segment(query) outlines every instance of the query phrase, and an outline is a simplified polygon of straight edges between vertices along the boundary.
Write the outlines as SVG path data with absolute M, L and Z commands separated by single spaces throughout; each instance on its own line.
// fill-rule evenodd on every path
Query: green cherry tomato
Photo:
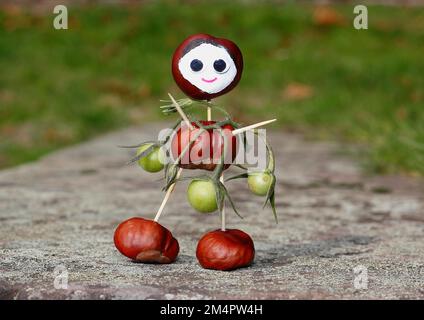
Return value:
M 138 161 L 138 163 L 145 171 L 150 172 L 156 172 L 161 171 L 164 167 L 164 154 L 160 147 L 157 146 L 153 148 L 153 149 L 148 155 L 142 158 Z M 151 143 L 149 143 L 142 145 L 137 151 L 137 155 L 138 155 L 144 151 L 152 145 Z
M 212 181 L 198 180 L 194 180 L 189 184 L 187 192 L 188 200 L 192 207 L 198 211 L 204 213 L 208 213 L 213 212 L 217 210 L 217 201 L 216 197 L 215 186 Z
M 272 183 L 272 176 L 270 173 L 264 172 L 259 172 L 255 173 L 250 173 L 248 177 L 248 186 L 251 191 L 252 192 L 257 195 L 261 196 L 265 196 L 267 193 Z

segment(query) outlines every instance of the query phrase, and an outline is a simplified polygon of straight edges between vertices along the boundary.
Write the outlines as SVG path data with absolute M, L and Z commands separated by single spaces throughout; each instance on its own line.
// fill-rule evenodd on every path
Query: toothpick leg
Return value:
M 168 189 L 162 202 L 160 206 L 154 219 L 154 220 L 156 223 L 159 219 L 166 204 L 169 199 L 169 198 L 175 187 L 175 184 L 177 183 L 173 183 Z M 177 173 L 176 178 L 177 179 L 179 178 L 181 174 L 183 169 L 181 167 Z
M 221 214 L 221 230 L 224 231 L 226 230 L 226 223 L 225 208 L 225 204 L 224 202 Z M 207 120 L 210 121 L 211 121 L 212 117 L 212 111 L 210 106 L 208 106 L 207 109 Z M 220 178 L 220 180 L 223 184 L 224 182 L 224 174 L 222 174 Z
M 168 189 L 162 202 L 158 210 L 154 219 L 156 223 L 159 219 L 164 209 L 166 204 L 170 197 L 170 196 L 174 189 L 176 183 L 173 183 Z M 168 94 L 175 107 L 186 124 L 190 129 L 194 129 L 190 122 L 188 118 L 181 108 L 177 102 L 169 92 Z M 180 176 L 182 171 L 181 167 L 177 173 L 176 178 L 177 180 Z
M 225 201 L 223 204 L 221 215 L 221 230 L 224 231 L 226 230 L 226 218 L 225 205 Z M 222 174 L 220 178 L 221 183 L 225 184 L 224 183 L 224 174 Z

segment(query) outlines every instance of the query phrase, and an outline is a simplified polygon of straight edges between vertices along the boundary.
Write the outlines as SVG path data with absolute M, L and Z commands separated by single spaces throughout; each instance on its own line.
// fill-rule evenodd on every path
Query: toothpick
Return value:
M 173 183 L 168 189 L 162 202 L 160 206 L 154 219 L 155 222 L 157 222 L 168 200 L 175 187 L 175 184 L 177 183 Z M 177 179 L 179 178 L 183 169 L 181 168 L 180 168 L 177 173 L 176 178 Z
M 226 231 L 226 217 L 225 206 L 225 202 L 224 202 L 222 207 L 221 216 L 221 229 L 222 231 Z M 224 184 L 224 175 L 223 172 L 220 178 L 221 183 Z
M 226 218 L 225 207 L 225 203 L 224 201 L 221 213 L 221 230 L 224 231 L 226 230 Z M 209 105 L 207 108 L 207 120 L 210 121 L 212 120 L 212 109 Z M 220 179 L 221 183 L 224 184 L 224 175 L 222 172 Z
M 212 116 L 211 113 L 211 108 L 209 105 L 207 108 L 207 120 L 210 121 L 211 121 Z
M 194 129 L 185 113 L 184 113 L 182 109 L 177 102 L 169 92 L 168 94 L 173 104 L 183 120 L 184 120 L 187 126 L 192 130 Z
M 241 133 L 249 130 L 254 129 L 258 127 L 263 126 L 276 121 L 278 119 L 274 119 L 270 120 L 264 121 L 254 124 L 244 127 L 234 130 L 232 132 L 233 135 L 237 135 Z

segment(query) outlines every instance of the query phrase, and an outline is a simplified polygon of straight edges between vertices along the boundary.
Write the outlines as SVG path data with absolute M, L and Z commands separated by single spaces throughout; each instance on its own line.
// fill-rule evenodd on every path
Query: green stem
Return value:
M 170 138 L 172 134 L 170 134 L 166 136 L 165 140 L 161 141 L 160 144 L 161 145 L 163 145 L 167 143 Z M 175 132 L 176 128 L 179 126 L 180 122 L 180 120 L 178 120 L 174 125 L 172 128 L 172 133 Z
M 267 160 L 267 170 L 271 172 L 274 172 L 275 168 L 275 158 L 274 153 L 271 147 L 267 141 L 266 139 L 265 139 L 256 132 L 255 133 L 256 135 L 262 139 L 266 146 L 268 159 Z
M 218 128 L 219 129 L 224 126 L 232 123 L 230 119 L 226 119 L 221 121 L 210 125 L 205 126 L 203 125 L 198 121 L 192 121 L 200 128 L 202 128 L 206 130 Z
M 202 101 L 198 101 L 199 104 L 206 107 L 211 107 L 218 110 L 219 111 L 224 114 L 227 118 L 231 118 L 230 114 L 222 107 L 216 105 L 209 101 L 206 102 Z
M 274 172 L 275 168 L 275 160 L 274 153 L 271 147 L 268 143 L 266 143 L 268 152 L 268 166 L 267 168 L 270 172 Z
M 208 126 L 204 126 L 199 122 L 197 121 L 196 123 L 199 127 L 200 128 L 204 130 L 213 129 L 218 129 L 220 134 L 223 139 L 224 143 L 224 153 L 221 155 L 220 162 L 216 167 L 213 172 L 212 177 L 213 180 L 218 180 L 220 177 L 223 170 L 225 153 L 226 151 L 226 142 L 225 138 L 222 133 L 222 131 L 221 124 L 217 123 Z M 213 162 L 213 155 L 214 154 L 210 155 Z M 224 122 L 226 121 L 221 121 Z M 213 135 L 212 138 L 213 140 Z

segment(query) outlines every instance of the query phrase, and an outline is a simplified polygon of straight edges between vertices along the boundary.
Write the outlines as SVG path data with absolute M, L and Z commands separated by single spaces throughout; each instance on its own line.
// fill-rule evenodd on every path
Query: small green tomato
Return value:
M 265 196 L 271 186 L 272 182 L 272 176 L 270 173 L 264 172 L 253 172 L 255 173 L 250 173 L 248 177 L 248 186 L 252 193 L 253 193 L 259 196 Z
M 153 148 L 153 149 L 148 155 L 142 158 L 138 161 L 138 163 L 145 171 L 150 172 L 156 172 L 161 171 L 164 167 L 164 154 L 161 148 L 157 146 Z M 142 145 L 137 151 L 137 155 L 138 155 L 144 151 L 152 145 L 151 143 L 149 143 Z
M 198 211 L 204 213 L 209 213 L 213 212 L 217 210 L 217 203 L 215 187 L 214 183 L 212 181 L 200 180 L 193 180 L 189 185 L 187 191 L 188 200 L 192 207 Z

